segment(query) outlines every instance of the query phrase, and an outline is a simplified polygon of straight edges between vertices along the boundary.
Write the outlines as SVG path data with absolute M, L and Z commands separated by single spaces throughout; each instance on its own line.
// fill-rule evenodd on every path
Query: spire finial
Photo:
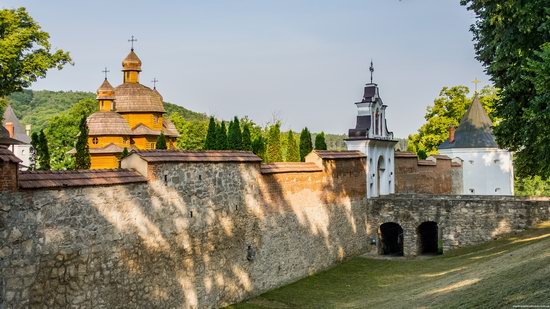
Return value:
M 477 95 L 478 93 L 478 84 L 482 82 L 478 80 L 477 77 L 471 82 L 475 85 L 475 89 L 474 94 Z
M 154 88 L 152 89 L 156 89 L 156 83 L 158 82 L 158 78 L 157 80 L 156 77 L 150 82 L 153 82 Z
M 134 49 L 134 42 L 138 41 L 137 40 L 134 36 L 133 34 L 131 37 L 132 38 L 127 41 L 130 42 L 131 42 L 131 51 L 135 50 Z
M 105 76 L 105 80 L 107 80 L 107 73 L 111 72 L 108 70 L 107 71 L 107 67 L 105 67 L 104 70 L 101 71 L 103 72 Z
M 373 60 L 371 59 L 369 71 L 370 71 L 370 82 L 372 85 L 373 81 L 373 75 L 374 71 Z

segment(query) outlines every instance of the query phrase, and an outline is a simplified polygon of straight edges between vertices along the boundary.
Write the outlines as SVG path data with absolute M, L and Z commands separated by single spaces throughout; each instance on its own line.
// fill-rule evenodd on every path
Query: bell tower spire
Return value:
M 123 70 L 122 68 L 123 74 L 123 83 L 139 83 L 139 74 L 141 71 L 141 67 L 142 63 L 141 61 L 134 51 L 134 43 L 138 40 L 132 35 L 128 41 L 131 42 L 131 51 L 122 62 Z
M 100 86 L 97 91 L 97 96 L 96 98 L 98 102 L 99 106 L 99 111 L 107 112 L 108 111 L 112 111 L 115 109 L 114 102 L 115 98 L 114 89 L 107 79 L 107 73 L 109 72 L 106 67 L 102 72 L 105 74 L 105 78 L 103 82 Z

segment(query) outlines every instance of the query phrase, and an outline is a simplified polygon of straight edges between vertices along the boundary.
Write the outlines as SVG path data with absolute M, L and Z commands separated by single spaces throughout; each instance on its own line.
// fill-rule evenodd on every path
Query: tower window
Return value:
M 94 144 L 98 144 L 98 139 L 99 138 L 95 137 L 93 138 L 92 139 L 92 143 Z
M 154 115 L 154 123 L 157 124 L 158 124 L 159 118 L 159 116 L 158 115 Z

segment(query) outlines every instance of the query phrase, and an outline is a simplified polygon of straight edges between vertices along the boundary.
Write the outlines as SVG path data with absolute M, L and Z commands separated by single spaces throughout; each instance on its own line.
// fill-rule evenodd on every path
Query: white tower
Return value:
M 371 71 L 371 82 L 365 85 L 363 99 L 359 102 L 355 103 L 358 109 L 356 128 L 349 130 L 348 138 L 345 141 L 348 150 L 359 150 L 367 156 L 367 197 L 377 197 L 381 195 L 387 195 L 395 192 L 394 157 L 394 147 L 397 141 L 393 139 L 393 133 L 387 130 L 385 113 L 386 107 L 380 98 L 378 85 L 372 82 L 372 75 L 374 71 L 373 65 L 371 60 L 370 73 Z

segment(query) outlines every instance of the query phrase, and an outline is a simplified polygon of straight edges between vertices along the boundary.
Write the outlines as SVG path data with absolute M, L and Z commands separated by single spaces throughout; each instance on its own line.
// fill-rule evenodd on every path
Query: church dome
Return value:
M 101 100 L 99 99 L 106 100 L 114 100 L 114 89 L 107 79 L 104 80 L 104 81 L 98 89 L 97 91 L 97 95 L 96 99 Z
M 107 112 L 102 111 L 94 113 L 87 118 L 88 135 L 92 136 L 109 135 L 130 135 L 131 131 L 127 122 L 122 116 L 115 112 Z
M 141 68 L 142 62 L 132 49 L 130 52 L 123 61 L 122 64 L 123 68 L 123 71 L 141 71 Z
M 158 112 L 165 113 L 162 97 L 158 92 L 138 83 L 125 83 L 115 88 L 116 110 L 118 112 Z

